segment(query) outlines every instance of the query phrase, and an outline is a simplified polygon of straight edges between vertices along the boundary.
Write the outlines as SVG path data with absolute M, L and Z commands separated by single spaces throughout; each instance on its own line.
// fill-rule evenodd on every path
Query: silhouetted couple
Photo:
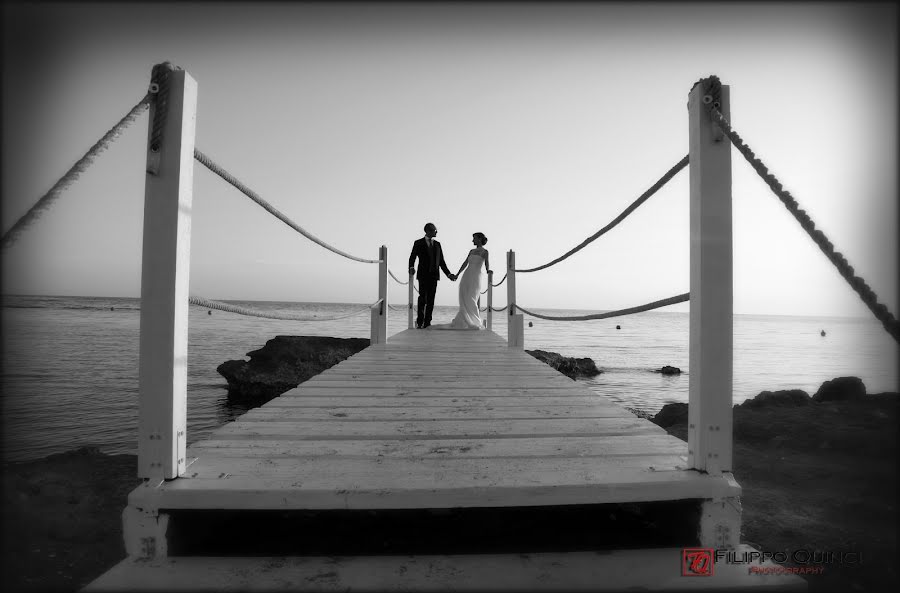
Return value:
M 481 266 L 484 265 L 486 271 L 490 270 L 489 265 L 488 252 L 484 247 L 488 238 L 481 232 L 474 232 L 472 241 L 475 246 L 469 253 L 456 274 L 451 273 L 446 264 L 440 243 L 436 240 L 437 228 L 432 222 L 424 226 L 425 236 L 414 242 L 409 261 L 409 274 L 415 273 L 419 284 L 419 292 L 416 324 L 417 328 L 477 330 L 483 329 L 478 302 L 481 286 Z M 459 310 L 450 324 L 431 325 L 437 285 L 441 269 L 451 281 L 455 281 L 462 273 L 462 278 L 459 285 Z M 414 265 L 418 257 L 419 263 L 417 272 Z

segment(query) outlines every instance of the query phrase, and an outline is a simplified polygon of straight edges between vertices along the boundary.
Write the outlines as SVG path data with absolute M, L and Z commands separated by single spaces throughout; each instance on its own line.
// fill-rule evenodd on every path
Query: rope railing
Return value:
M 93 163 L 97 155 L 105 150 L 148 107 L 153 93 L 147 93 L 124 117 L 100 138 L 51 188 L 47 193 L 43 196 L 5 233 L 0 241 L 0 247 L 4 248 L 13 244 L 23 230 L 49 208 L 62 193 L 67 188 Z
M 357 311 L 332 317 L 322 317 L 316 316 L 310 317 L 287 313 L 268 312 L 232 305 L 195 296 L 190 296 L 188 300 L 190 304 L 237 314 L 242 315 L 278 320 L 297 321 L 330 321 L 343 319 L 359 315 L 369 310 L 371 306 L 366 306 Z
M 398 284 L 404 285 L 408 285 L 410 281 L 404 281 L 406 282 L 401 281 L 395 276 L 393 272 L 389 270 L 388 273 Z
M 367 263 L 380 263 L 380 260 L 366 259 L 351 255 L 332 246 L 308 232 L 279 211 L 266 201 L 199 150 L 195 148 L 194 153 L 194 158 L 214 173 L 236 188 L 271 214 L 308 239 L 333 252 L 352 260 Z
M 689 159 L 689 155 L 688 154 L 668 171 L 652 186 L 623 211 L 623 212 L 607 225 L 562 256 L 543 265 L 527 269 L 515 269 L 514 271 L 520 273 L 535 272 L 549 267 L 564 260 L 579 251 L 598 238 L 616 226 L 629 215 L 652 196 L 679 172 L 688 165 Z
M 491 307 L 491 310 L 495 312 L 500 312 L 505 311 L 508 307 L 508 305 L 505 306 L 501 308 L 499 308 Z
M 388 270 L 388 274 L 398 283 L 402 285 L 408 285 L 410 281 L 403 282 L 398 279 L 394 274 L 392 271 Z M 413 289 L 418 293 L 419 291 L 417 287 L 413 283 Z
M 713 88 L 708 100 L 703 99 L 712 117 L 732 143 L 776 195 L 829 260 L 894 339 L 900 342 L 900 323 L 884 304 L 880 303 L 877 296 L 864 280 L 855 274 L 845 256 L 836 250 L 831 242 L 821 230 L 817 229 L 814 223 L 805 210 L 801 209 L 798 203 L 761 161 L 737 133 L 732 128 L 726 117 L 718 110 Z M 718 83 L 718 79 L 714 79 L 714 84 Z
M 490 285 L 494 287 L 499 287 L 506 279 L 508 275 L 508 270 L 507 272 L 501 280 L 497 283 Z
M 690 293 L 686 293 L 676 296 L 635 307 L 602 313 L 582 316 L 548 316 L 535 313 L 523 308 L 517 304 L 514 307 L 524 313 L 537 318 L 554 321 L 579 321 L 596 320 L 633 314 L 663 307 L 670 305 L 688 301 L 690 297 Z

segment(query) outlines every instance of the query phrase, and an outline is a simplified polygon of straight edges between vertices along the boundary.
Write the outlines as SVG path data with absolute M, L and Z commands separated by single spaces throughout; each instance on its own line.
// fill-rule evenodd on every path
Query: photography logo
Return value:
M 713 576 L 714 572 L 714 550 L 711 548 L 684 548 L 682 551 L 682 576 Z

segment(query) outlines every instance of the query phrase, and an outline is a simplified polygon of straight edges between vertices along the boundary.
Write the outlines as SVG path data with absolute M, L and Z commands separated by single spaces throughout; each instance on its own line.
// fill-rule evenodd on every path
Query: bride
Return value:
M 455 276 L 462 276 L 459 285 L 459 310 L 450 324 L 441 324 L 428 326 L 432 329 L 444 329 L 479 330 L 483 328 L 478 302 L 481 284 L 481 263 L 489 273 L 489 252 L 483 247 L 487 242 L 487 238 L 482 232 L 477 232 L 472 235 L 475 248 L 471 250 Z

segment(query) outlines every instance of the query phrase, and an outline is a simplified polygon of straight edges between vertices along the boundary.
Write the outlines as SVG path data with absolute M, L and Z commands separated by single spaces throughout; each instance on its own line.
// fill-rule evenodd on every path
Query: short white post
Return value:
M 690 225 L 689 412 L 688 448 L 690 467 L 716 475 L 732 470 L 733 309 L 731 145 L 714 124 L 705 105 L 718 100 L 718 110 L 729 118 L 729 87 L 721 85 L 719 97 L 714 97 L 704 81 L 700 81 L 689 94 Z
M 387 336 L 388 294 L 388 255 L 386 246 L 381 246 L 379 250 L 379 270 L 378 279 L 379 283 L 378 292 L 379 303 L 372 307 L 372 318 L 370 344 L 382 344 L 386 342 Z
M 410 273 L 408 280 L 408 329 L 414 329 L 414 273 Z
M 486 330 L 492 330 L 493 297 L 492 299 L 493 291 L 493 271 L 489 271 L 487 275 L 488 280 L 487 299 L 486 326 Z
M 508 347 L 524 349 L 524 315 L 515 313 L 516 291 L 515 254 L 513 250 L 507 252 L 507 291 L 508 313 Z
M 157 89 L 155 100 L 150 104 L 143 232 L 140 315 L 138 477 L 152 480 L 173 479 L 185 472 L 189 273 L 192 193 L 197 97 L 197 83 L 187 72 L 166 63 L 154 66 L 151 78 L 151 89 Z

